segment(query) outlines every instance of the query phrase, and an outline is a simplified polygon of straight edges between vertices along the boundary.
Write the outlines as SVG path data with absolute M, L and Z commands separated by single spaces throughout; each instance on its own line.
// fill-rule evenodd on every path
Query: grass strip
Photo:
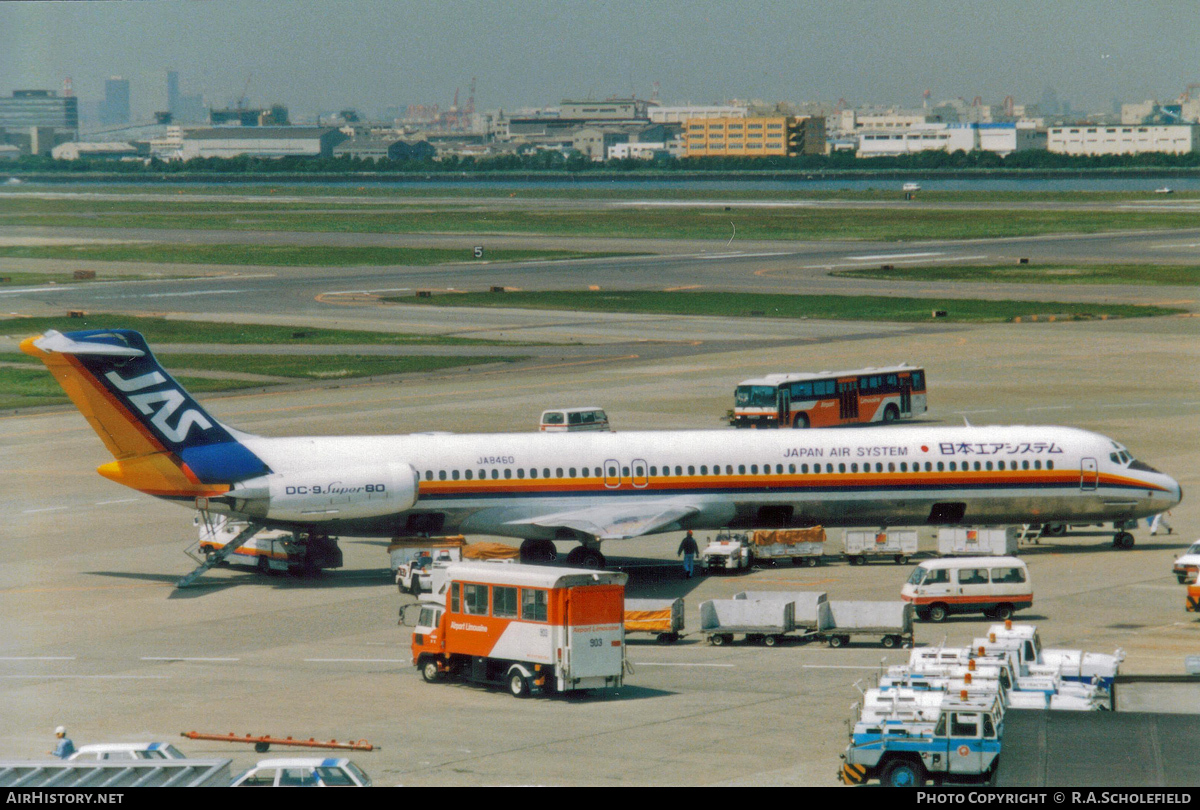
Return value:
M 391 303 L 456 307 L 491 307 L 706 316 L 711 317 L 751 317 L 910 322 L 931 322 L 934 310 L 947 313 L 936 321 L 987 323 L 1051 317 L 1061 320 L 1143 317 L 1176 314 L 1184 310 L 1146 305 L 1136 305 L 969 299 L 936 299 L 875 296 L 796 295 L 697 291 L 673 292 L 645 291 L 551 291 L 533 292 L 444 294 L 421 299 L 414 296 L 386 298 Z
M 195 394 L 228 391 L 274 384 L 270 382 L 232 378 L 226 379 L 192 376 L 186 372 L 209 371 L 264 375 L 310 380 L 351 379 L 394 374 L 435 371 L 466 366 L 524 360 L 519 356 L 497 357 L 433 357 L 417 356 L 387 357 L 355 355 L 250 355 L 166 354 L 159 357 L 160 362 L 186 389 Z M 0 367 L 0 409 L 7 409 L 62 404 L 70 401 L 53 377 L 33 358 L 26 358 L 35 364 L 28 368 Z M 12 361 L 23 362 L 14 356 Z
M 1060 210 L 929 208 L 809 207 L 776 209 L 699 207 L 647 207 L 546 209 L 484 208 L 474 205 L 425 205 L 415 211 L 412 206 L 322 205 L 306 209 L 286 205 L 234 210 L 213 203 L 140 203 L 136 201 L 75 200 L 37 201 L 0 199 L 0 225 L 74 226 L 144 228 L 258 230 L 358 233 L 460 233 L 478 239 L 489 233 L 546 235 L 550 236 L 709 239 L 728 240 L 735 232 L 738 239 L 791 240 L 865 240 L 880 241 L 1017 237 L 1063 233 L 1089 233 L 1195 227 L 1196 216 L 1193 212 L 1165 210 Z
M 1200 283 L 1200 266 L 1176 265 L 1061 265 L 1007 264 L 1003 265 L 958 266 L 897 266 L 890 269 L 874 268 L 834 271 L 835 276 L 905 281 L 954 281 L 1000 283 L 1110 284 L 1145 285 L 1191 285 Z
M 459 346 L 482 345 L 516 345 L 486 340 L 437 336 L 304 327 L 175 320 L 113 313 L 95 313 L 77 318 L 62 316 L 16 318 L 0 321 L 0 335 L 22 338 L 53 329 L 63 332 L 84 330 L 126 328 L 141 332 L 150 344 L 165 343 L 350 345 L 442 345 Z
M 175 375 L 174 369 L 179 369 L 242 373 L 318 380 L 352 378 L 393 374 L 433 371 L 456 367 L 504 362 L 514 362 L 525 358 L 516 356 L 494 357 L 472 356 L 385 356 L 352 354 L 340 355 L 287 355 L 177 354 L 172 353 L 159 356 L 161 364 Z
M 55 380 L 39 362 L 36 368 L 22 368 L 0 367 L 0 409 L 15 409 L 68 403 L 69 399 Z M 185 376 L 176 377 L 178 381 L 192 393 L 202 393 L 218 391 L 227 391 L 253 387 L 262 387 L 263 383 L 243 380 L 218 380 Z
M 474 246 L 459 248 L 407 248 L 223 244 L 213 245 L 186 245 L 159 243 L 110 245 L 0 246 L 0 257 L 107 262 L 145 262 L 185 264 L 276 266 L 426 266 L 459 262 L 510 262 L 600 258 L 628 255 L 617 253 L 594 253 L 560 250 L 485 249 L 481 257 L 474 257 Z

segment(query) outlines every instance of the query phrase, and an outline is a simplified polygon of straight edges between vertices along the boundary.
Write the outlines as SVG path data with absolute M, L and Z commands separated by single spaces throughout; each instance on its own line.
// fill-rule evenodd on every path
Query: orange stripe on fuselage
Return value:
M 1027 471 L 992 471 L 896 473 L 793 473 L 762 475 L 659 476 L 649 477 L 645 486 L 634 486 L 628 478 L 623 478 L 618 486 L 608 486 L 602 477 L 499 479 L 418 482 L 421 495 L 469 496 L 492 494 L 572 494 L 613 491 L 667 493 L 681 490 L 692 491 L 710 489 L 772 490 L 782 488 L 810 487 L 815 489 L 845 487 L 871 488 L 876 487 L 915 486 L 951 488 L 959 486 L 1012 486 L 1079 485 L 1081 474 L 1079 470 Z M 1162 487 L 1120 475 L 1101 473 L 1098 486 L 1119 486 L 1163 491 Z

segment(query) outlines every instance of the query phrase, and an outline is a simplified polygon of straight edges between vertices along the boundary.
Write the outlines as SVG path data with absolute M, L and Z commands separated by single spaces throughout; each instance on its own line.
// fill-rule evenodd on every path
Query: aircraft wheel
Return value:
M 606 564 L 605 556 L 596 549 L 585 549 L 580 563 L 583 567 L 597 569 L 604 569 Z
M 1114 546 L 1120 549 L 1130 549 L 1134 547 L 1135 543 L 1134 536 L 1128 532 L 1121 532 L 1114 536 Z
M 541 539 L 527 539 L 522 542 L 520 549 L 520 562 L 525 563 L 530 563 L 534 564 L 552 562 L 557 559 L 557 552 L 552 541 Z

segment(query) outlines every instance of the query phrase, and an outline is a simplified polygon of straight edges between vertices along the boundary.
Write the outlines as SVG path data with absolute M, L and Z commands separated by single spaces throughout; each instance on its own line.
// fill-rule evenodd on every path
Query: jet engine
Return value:
M 233 499 L 232 510 L 252 518 L 310 523 L 386 516 L 410 509 L 417 501 L 418 473 L 407 463 L 388 463 L 342 469 L 336 473 L 318 472 L 294 472 L 278 473 L 247 480 L 236 486 L 226 497 Z

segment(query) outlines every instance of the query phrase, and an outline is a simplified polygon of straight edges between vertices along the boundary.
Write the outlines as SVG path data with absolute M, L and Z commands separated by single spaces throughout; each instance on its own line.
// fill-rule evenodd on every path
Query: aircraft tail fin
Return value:
M 43 362 L 116 459 L 98 468 L 101 475 L 144 492 L 165 497 L 186 498 L 211 495 L 227 491 L 231 483 L 269 472 L 266 465 L 229 430 L 208 414 L 159 364 L 140 333 L 133 330 L 115 329 L 62 333 L 52 330 L 21 342 L 21 350 Z

